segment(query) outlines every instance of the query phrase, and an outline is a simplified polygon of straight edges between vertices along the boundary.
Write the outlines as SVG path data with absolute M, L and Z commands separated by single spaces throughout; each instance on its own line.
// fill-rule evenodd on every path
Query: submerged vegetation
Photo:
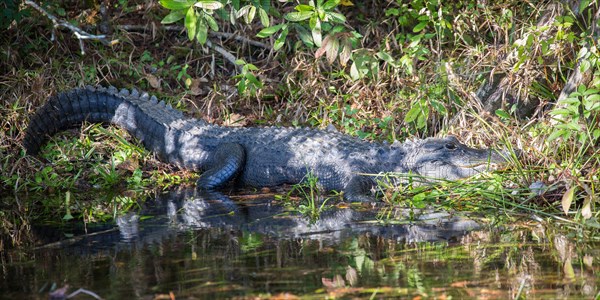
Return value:
M 192 116 L 227 126 L 260 126 L 264 125 L 334 127 L 341 132 L 379 142 L 452 134 L 470 145 L 520 151 L 505 169 L 457 182 L 445 182 L 431 186 L 412 184 L 382 190 L 381 199 L 388 205 L 421 208 L 432 205 L 461 210 L 488 212 L 502 221 L 522 217 L 562 222 L 575 238 L 598 239 L 600 230 L 597 185 L 600 169 L 598 113 L 600 109 L 600 64 L 597 47 L 599 4 L 593 1 L 536 3 L 524 1 L 455 1 L 450 4 L 430 0 L 393 1 L 158 1 L 85 1 L 70 5 L 56 1 L 42 1 L 43 10 L 87 32 L 107 33 L 106 37 L 79 41 L 68 26 L 54 32 L 47 16 L 27 3 L 8 1 L 12 10 L 4 10 L 1 25 L 7 28 L 0 37 L 0 194 L 36 194 L 59 200 L 46 203 L 20 203 L 18 209 L 3 199 L 2 232 L 12 236 L 32 218 L 74 217 L 88 221 L 134 205 L 136 197 L 128 198 L 121 207 L 69 195 L 85 191 L 115 190 L 130 196 L 175 185 L 192 183 L 196 175 L 159 162 L 136 141 L 117 128 L 86 124 L 82 128 L 54 137 L 38 159 L 26 155 L 20 145 L 30 116 L 50 95 L 79 86 L 100 84 L 149 91 Z M 310 214 L 317 214 L 325 205 L 315 194 L 315 184 L 309 181 L 301 207 Z

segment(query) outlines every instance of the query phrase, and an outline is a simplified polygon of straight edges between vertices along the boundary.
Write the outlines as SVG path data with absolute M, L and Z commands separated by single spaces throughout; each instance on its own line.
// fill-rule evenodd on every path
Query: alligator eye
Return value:
M 457 148 L 456 144 L 452 143 L 446 143 L 445 146 L 446 149 L 451 150 L 455 150 Z

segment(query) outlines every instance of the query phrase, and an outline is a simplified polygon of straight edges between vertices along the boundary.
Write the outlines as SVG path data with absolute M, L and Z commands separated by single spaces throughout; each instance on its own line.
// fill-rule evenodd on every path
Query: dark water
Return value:
M 40 247 L 32 251 L 12 250 L 1 254 L 0 299 L 48 299 L 49 291 L 68 285 L 66 295 L 81 288 L 92 292 L 105 299 L 151 299 L 256 298 L 292 299 L 296 296 L 320 299 L 327 297 L 348 298 L 427 298 L 456 299 L 473 298 L 502 299 L 519 297 L 534 299 L 558 298 L 589 299 L 599 298 L 600 270 L 600 248 L 598 244 L 579 244 L 536 223 L 500 229 L 466 217 L 433 211 L 380 211 L 343 208 L 327 210 L 316 223 L 289 212 L 270 199 L 254 199 L 235 202 L 219 194 L 200 195 L 191 190 L 182 190 L 158 196 L 146 202 L 138 212 L 119 217 L 116 225 L 88 228 L 88 235 L 81 235 L 76 229 L 59 231 L 49 228 L 33 228 L 41 241 Z M 80 293 L 74 299 L 94 299 Z

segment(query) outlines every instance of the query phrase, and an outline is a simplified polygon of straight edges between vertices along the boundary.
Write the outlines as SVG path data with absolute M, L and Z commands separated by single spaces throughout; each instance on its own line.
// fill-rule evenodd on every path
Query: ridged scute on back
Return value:
M 125 89 L 118 90 L 112 86 L 107 89 L 105 88 L 97 88 L 97 91 L 105 92 L 112 96 L 117 97 L 137 107 L 142 111 L 150 118 L 169 127 L 174 122 L 185 118 L 182 112 L 175 109 L 169 105 L 167 106 L 163 100 L 158 103 L 158 99 L 154 96 L 150 97 L 149 93 L 141 93 L 135 88 L 130 91 Z
M 131 124 L 135 126 L 136 120 L 131 119 L 138 115 L 166 127 L 170 127 L 176 124 L 183 127 L 194 127 L 207 125 L 202 121 L 192 119 L 182 122 L 184 118 L 183 113 L 162 102 L 158 104 L 158 99 L 145 93 L 140 94 L 136 89 L 129 90 L 125 89 L 118 90 L 114 87 L 97 87 L 87 86 L 84 88 L 80 88 L 58 94 L 50 98 L 48 102 L 38 109 L 30 121 L 23 143 L 24 147 L 29 154 L 35 155 L 48 137 L 62 130 L 77 126 L 87 121 L 96 123 Z M 133 129 L 125 126 L 129 132 Z

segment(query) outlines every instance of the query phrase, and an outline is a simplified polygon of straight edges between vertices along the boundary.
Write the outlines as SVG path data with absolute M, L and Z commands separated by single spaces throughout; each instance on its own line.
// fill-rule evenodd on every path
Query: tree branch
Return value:
M 233 64 L 237 72 L 240 73 L 241 71 L 241 66 L 237 64 L 236 63 L 237 58 L 233 55 L 223 48 L 217 45 L 216 45 L 209 40 L 207 38 L 206 43 L 206 45 L 222 55 L 226 60 Z
M 254 40 L 252 40 L 243 36 L 231 33 L 221 32 L 209 32 L 209 36 L 211 36 L 228 39 L 232 39 L 241 42 L 246 43 L 252 46 L 253 46 L 270 50 L 272 48 L 268 45 Z
M 214 37 L 224 39 L 232 39 L 256 47 L 265 49 L 270 50 L 271 48 L 270 46 L 264 43 L 250 39 L 246 37 L 232 33 L 222 32 L 217 32 L 209 31 L 208 34 L 210 37 Z M 148 27 L 148 25 L 117 25 L 116 28 L 127 31 L 137 31 L 146 30 Z M 183 26 L 175 25 L 164 25 L 160 27 L 164 30 L 171 31 L 182 31 L 185 29 Z
M 104 35 L 96 35 L 88 33 L 64 20 L 58 18 L 47 11 L 36 3 L 29 0 L 25 0 L 24 3 L 32 7 L 41 13 L 53 22 L 53 27 L 51 37 L 51 41 L 55 41 L 55 29 L 61 27 L 67 28 L 72 31 L 75 36 L 79 41 L 80 48 L 81 50 L 81 54 L 84 55 L 85 51 L 83 41 L 87 39 L 96 40 L 100 41 L 103 45 L 111 46 L 119 42 L 116 40 L 110 40 Z

